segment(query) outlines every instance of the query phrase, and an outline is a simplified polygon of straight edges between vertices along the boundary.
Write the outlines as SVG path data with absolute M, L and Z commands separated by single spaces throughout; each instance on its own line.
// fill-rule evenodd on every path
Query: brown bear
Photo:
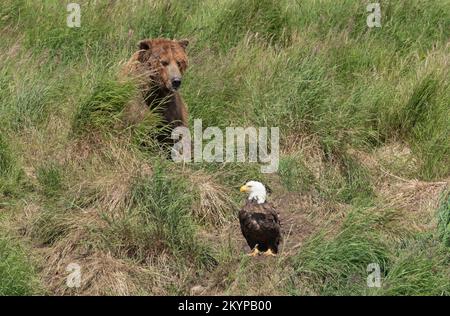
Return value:
M 158 38 L 156 39 L 147 39 L 139 42 L 139 50 L 133 54 L 133 55 L 124 67 L 124 74 L 138 79 L 139 85 L 142 92 L 142 101 L 146 104 L 147 108 L 154 109 L 162 114 L 162 124 L 170 128 L 164 128 L 157 138 L 159 142 L 169 145 L 173 144 L 170 138 L 171 131 L 178 126 L 187 126 L 188 122 L 188 118 L 187 109 L 179 93 L 179 89 L 182 82 L 182 77 L 188 66 L 188 61 L 186 52 L 186 48 L 189 44 L 188 40 L 174 40 Z M 143 114 L 144 109 L 135 104 L 127 109 L 128 120 L 135 121 Z

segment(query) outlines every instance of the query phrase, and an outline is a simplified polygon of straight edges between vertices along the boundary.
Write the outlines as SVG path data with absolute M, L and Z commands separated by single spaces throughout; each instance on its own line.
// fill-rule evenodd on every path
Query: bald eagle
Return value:
M 257 256 L 261 251 L 264 255 L 271 256 L 275 256 L 278 252 L 278 247 L 281 240 L 281 229 L 279 215 L 271 204 L 266 201 L 266 188 L 262 183 L 255 181 L 250 181 L 240 188 L 240 192 L 245 192 L 249 194 L 245 204 L 239 213 L 239 220 L 242 233 L 251 249 L 250 256 Z

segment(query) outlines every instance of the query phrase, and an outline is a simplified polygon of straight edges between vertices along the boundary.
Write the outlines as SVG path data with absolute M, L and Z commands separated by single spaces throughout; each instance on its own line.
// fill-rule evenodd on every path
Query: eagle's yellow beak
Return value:
M 245 185 L 244 185 L 240 187 L 240 192 L 248 192 L 249 188 Z

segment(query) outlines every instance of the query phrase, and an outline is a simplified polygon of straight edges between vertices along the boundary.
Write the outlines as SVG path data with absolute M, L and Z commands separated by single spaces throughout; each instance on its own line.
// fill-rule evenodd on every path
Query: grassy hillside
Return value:
M 0 11 L 0 294 L 171 295 L 175 294 L 216 295 L 450 295 L 450 65 L 450 3 L 445 0 L 381 1 L 382 27 L 370 29 L 366 24 L 366 1 L 211 0 L 201 1 L 81 1 L 81 28 L 66 27 L 66 1 L 1 0 Z M 278 126 L 280 130 L 280 167 L 276 174 L 262 174 L 255 163 L 201 163 L 181 165 L 167 160 L 151 140 L 159 119 L 151 114 L 131 128 L 120 127 L 122 110 L 138 93 L 134 84 L 117 80 L 120 67 L 136 49 L 139 40 L 153 37 L 188 38 L 190 65 L 180 91 L 189 108 L 191 123 L 200 117 L 204 126 Z M 249 250 L 239 230 L 237 212 L 245 197 L 239 194 L 239 186 L 249 179 L 261 180 L 274 191 L 269 197 L 280 211 L 284 235 L 283 247 L 278 258 L 250 258 L 244 255 Z M 368 264 L 376 263 L 381 267 L 382 287 L 367 287 Z M 65 284 L 71 262 L 81 266 L 81 287 L 69 287 Z

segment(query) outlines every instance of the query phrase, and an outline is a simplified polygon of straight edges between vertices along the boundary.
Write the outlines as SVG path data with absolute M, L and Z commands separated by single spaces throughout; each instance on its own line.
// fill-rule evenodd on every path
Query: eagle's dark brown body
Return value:
M 258 244 L 257 250 L 264 252 L 270 249 L 275 253 L 277 253 L 279 244 L 281 240 L 281 228 L 278 214 L 270 203 L 266 202 L 259 204 L 254 200 L 247 200 L 245 206 L 239 211 L 239 217 L 241 230 L 247 242 L 252 250 Z

